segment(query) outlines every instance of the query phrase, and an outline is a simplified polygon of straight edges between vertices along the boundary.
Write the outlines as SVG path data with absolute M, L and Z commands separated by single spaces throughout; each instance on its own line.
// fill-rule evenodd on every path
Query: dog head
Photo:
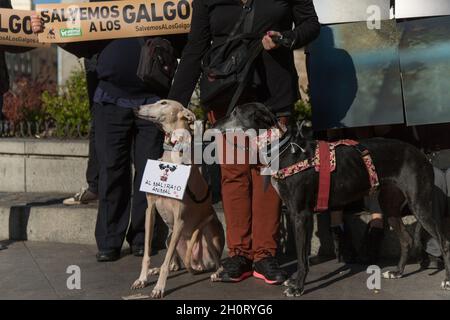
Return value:
M 196 118 L 194 113 L 177 102 L 172 100 L 161 100 L 153 104 L 144 105 L 136 109 L 136 115 L 140 118 L 151 121 L 161 126 L 164 131 L 170 133 L 177 129 L 184 129 L 193 130 Z
M 277 125 L 277 120 L 275 116 L 267 107 L 260 103 L 248 103 L 246 104 L 237 106 L 229 115 L 219 120 L 214 126 L 214 128 L 224 131 L 234 129 L 246 130 L 251 129 L 268 129 L 273 127 Z

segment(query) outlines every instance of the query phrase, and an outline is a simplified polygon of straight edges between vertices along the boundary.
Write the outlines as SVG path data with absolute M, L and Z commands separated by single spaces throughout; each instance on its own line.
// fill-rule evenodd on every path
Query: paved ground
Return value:
M 151 287 L 134 292 L 128 289 L 139 273 L 140 259 L 126 254 L 119 261 L 111 263 L 97 263 L 94 257 L 96 250 L 95 246 L 31 242 L 14 242 L 9 245 L 9 249 L 0 252 L 0 299 L 117 299 L 137 293 L 148 294 Z M 368 275 L 362 267 L 355 266 L 351 270 L 333 260 L 312 266 L 305 294 L 301 299 L 444 299 L 450 299 L 450 292 L 443 292 L 438 288 L 444 275 L 442 271 L 437 272 L 429 270 L 419 271 L 417 265 L 408 265 L 406 278 L 398 280 L 382 280 L 380 293 L 376 293 L 367 289 L 366 282 Z M 168 282 L 166 299 L 282 299 L 282 287 L 268 286 L 258 280 L 251 278 L 237 284 L 210 283 L 208 274 L 193 276 L 183 270 L 172 275 Z M 66 285 L 67 279 L 70 275 L 65 272 L 69 265 L 78 265 L 81 269 L 81 290 L 69 290 Z M 291 261 L 283 265 L 290 273 L 295 267 Z M 156 266 L 161 262 L 164 252 L 162 252 L 153 260 Z

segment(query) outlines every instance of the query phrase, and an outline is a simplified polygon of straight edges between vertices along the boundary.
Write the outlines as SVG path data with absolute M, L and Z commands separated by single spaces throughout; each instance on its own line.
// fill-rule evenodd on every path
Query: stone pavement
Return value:
M 123 257 L 118 261 L 110 263 L 97 263 L 95 259 L 96 247 L 91 245 L 61 244 L 56 243 L 27 241 L 27 242 L 11 242 L 8 249 L 0 252 L 0 299 L 122 299 L 122 297 L 138 293 L 148 294 L 152 286 L 135 292 L 129 289 L 131 284 L 138 277 L 141 259 L 123 252 Z M 333 260 L 312 265 L 310 274 L 307 280 L 306 293 L 301 299 L 450 299 L 450 292 L 441 291 L 439 287 L 444 275 L 443 271 L 424 270 L 419 272 L 417 264 L 408 265 L 406 277 L 398 280 L 382 280 L 380 293 L 376 293 L 367 289 L 366 282 L 368 275 L 363 267 L 354 265 L 352 270 Z M 170 276 L 166 290 L 166 299 L 283 299 L 282 288 L 278 286 L 269 286 L 256 279 L 251 278 L 237 284 L 210 283 L 208 274 L 190 275 L 184 269 Z M 81 270 L 81 290 L 68 290 L 66 283 L 69 276 L 66 272 L 69 265 L 78 265 Z M 163 259 L 164 251 L 153 258 L 153 265 L 159 265 Z M 293 261 L 282 264 L 291 273 L 295 268 Z M 152 277 L 151 284 L 155 283 L 156 278 Z
M 94 230 L 97 213 L 97 204 L 73 206 L 62 206 L 62 200 L 73 194 L 51 193 L 8 193 L 0 192 L 0 239 L 25 240 L 32 241 L 90 245 L 95 244 Z M 329 215 L 325 214 L 315 215 L 315 229 L 312 240 L 312 254 L 328 255 L 333 254 L 332 242 L 329 231 Z M 361 240 L 366 229 L 366 224 L 371 218 L 366 212 L 355 215 L 345 217 L 351 227 L 355 246 L 360 246 Z M 399 253 L 399 243 L 397 238 L 391 230 L 388 228 L 382 246 L 382 254 L 387 258 L 397 257 Z M 283 214 L 281 223 L 280 248 L 286 252 L 293 243 L 291 230 L 288 220 L 287 214 Z M 403 220 L 412 235 L 414 231 L 415 219 L 411 216 L 406 216 Z M 225 220 L 221 203 L 216 203 L 215 208 L 219 218 L 225 227 Z

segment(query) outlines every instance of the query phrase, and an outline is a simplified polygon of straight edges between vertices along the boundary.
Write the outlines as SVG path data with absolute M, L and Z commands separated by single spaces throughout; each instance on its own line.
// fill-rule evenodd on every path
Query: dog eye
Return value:
M 161 104 L 162 105 L 167 105 L 167 102 L 166 101 L 162 101 Z

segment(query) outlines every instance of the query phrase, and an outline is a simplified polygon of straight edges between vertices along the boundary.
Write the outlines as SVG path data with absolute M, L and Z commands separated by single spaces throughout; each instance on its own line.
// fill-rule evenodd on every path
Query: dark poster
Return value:
M 399 23 L 399 29 L 401 33 L 400 42 L 400 62 L 402 72 L 406 119 L 408 125 L 428 124 L 450 122 L 450 16 L 443 17 L 416 19 Z
M 310 92 L 313 111 L 313 124 L 315 130 L 346 127 L 354 127 L 374 125 L 395 124 L 404 122 L 398 51 L 398 33 L 394 19 L 381 22 L 381 29 L 369 30 L 365 22 L 323 26 L 319 38 L 310 45 L 307 65 L 310 83 Z

